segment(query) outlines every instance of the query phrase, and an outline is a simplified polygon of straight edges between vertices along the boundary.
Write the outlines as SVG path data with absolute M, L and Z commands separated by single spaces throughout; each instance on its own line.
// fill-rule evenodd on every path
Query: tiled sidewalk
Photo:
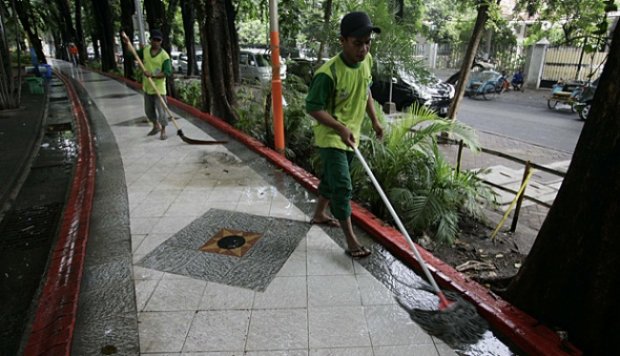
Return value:
M 105 117 L 118 145 L 124 168 L 128 199 L 140 353 L 158 355 L 184 354 L 205 355 L 455 355 L 450 347 L 421 330 L 396 303 L 384 270 L 404 270 L 398 261 L 386 259 L 389 253 L 362 232 L 358 232 L 363 241 L 373 249 L 372 257 L 358 262 L 344 254 L 341 230 L 313 226 L 308 223 L 315 197 L 263 159 L 236 142 L 214 146 L 191 146 L 173 135 L 174 127 L 169 125 L 170 137 L 166 142 L 146 135 L 150 127 L 144 121 L 141 95 L 116 82 L 92 73 L 82 73 L 80 77 L 91 98 Z M 237 230 L 261 234 L 259 241 L 240 257 L 198 251 L 221 229 Z M 187 137 L 205 139 L 217 133 L 203 131 L 185 119 L 178 119 Z M 497 354 L 510 354 L 506 346 L 495 343 Z M 421 283 L 418 277 L 408 276 L 413 283 Z M 488 339 L 497 340 L 489 333 Z

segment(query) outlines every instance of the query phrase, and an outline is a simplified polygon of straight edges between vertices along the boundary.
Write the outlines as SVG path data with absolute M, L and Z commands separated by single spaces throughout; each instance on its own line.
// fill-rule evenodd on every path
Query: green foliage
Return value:
M 195 80 L 191 79 L 189 80 L 175 80 L 175 87 L 180 100 L 192 106 L 197 108 L 201 108 L 202 104 L 202 92 L 200 80 Z M 136 74 L 136 76 L 142 78 L 142 72 Z
M 239 24 L 238 31 L 239 40 L 240 44 L 251 45 L 267 45 L 267 38 L 269 30 L 268 26 L 269 25 L 258 19 L 247 21 Z
M 312 120 L 305 112 L 305 95 L 308 87 L 300 80 L 288 80 L 283 83 L 284 98 L 287 104 L 284 108 L 284 126 L 286 147 L 285 152 L 287 158 L 306 169 L 311 170 L 310 164 L 307 158 L 314 154 Z M 237 91 L 237 105 L 236 112 L 239 118 L 235 126 L 242 131 L 263 142 L 270 147 L 274 147 L 273 123 L 270 116 L 265 122 L 265 104 L 264 99 L 268 93 L 268 88 L 259 94 L 257 90 L 250 88 Z
M 528 43 L 534 43 L 543 38 L 549 39 L 552 44 L 557 45 L 585 46 L 587 52 L 595 51 L 607 44 L 610 39 L 607 31 L 609 24 L 605 13 L 617 7 L 618 1 L 589 0 L 551 0 L 547 1 L 535 0 L 518 0 L 518 10 L 524 10 L 531 14 L 538 14 L 538 21 L 551 23 L 551 28 L 545 28 L 541 25 L 533 27 L 529 36 Z
M 415 232 L 424 232 L 440 243 L 452 243 L 458 231 L 458 223 L 464 214 L 478 219 L 483 217 L 481 202 L 488 203 L 493 201 L 491 190 L 476 179 L 476 174 L 471 172 L 463 172 L 457 175 L 453 169 L 444 159 L 438 149 L 436 137 L 440 132 L 450 132 L 453 136 L 464 140 L 464 144 L 474 150 L 479 147 L 472 129 L 462 124 L 438 119 L 435 114 L 424 108 L 414 108 L 404 119 L 389 126 L 382 145 L 370 133 L 371 128 L 365 123 L 363 130 L 365 134 L 360 148 L 374 173 L 408 230 Z M 371 183 L 359 163 L 353 163 L 352 174 L 356 199 L 361 201 L 382 218 L 387 220 L 391 218 Z

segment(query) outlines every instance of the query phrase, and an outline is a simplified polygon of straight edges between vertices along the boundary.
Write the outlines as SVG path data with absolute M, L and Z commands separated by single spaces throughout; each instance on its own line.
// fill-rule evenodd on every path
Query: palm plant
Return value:
M 383 187 L 405 225 L 414 234 L 424 232 L 435 238 L 439 242 L 452 242 L 457 235 L 459 221 L 464 214 L 477 218 L 483 217 L 480 201 L 484 202 L 492 201 L 492 192 L 476 178 L 476 173 L 468 172 L 457 174 L 439 152 L 436 136 L 442 132 L 449 132 L 460 139 L 472 150 L 478 150 L 477 140 L 472 129 L 460 123 L 442 120 L 425 107 L 415 107 L 405 117 L 389 126 L 383 144 L 368 135 L 364 135 L 360 148 L 377 178 Z M 388 219 L 387 211 L 375 190 L 366 177 L 361 165 L 355 164 L 352 169 L 355 196 L 381 217 Z M 367 133 L 371 130 L 369 125 L 363 125 L 363 132 Z

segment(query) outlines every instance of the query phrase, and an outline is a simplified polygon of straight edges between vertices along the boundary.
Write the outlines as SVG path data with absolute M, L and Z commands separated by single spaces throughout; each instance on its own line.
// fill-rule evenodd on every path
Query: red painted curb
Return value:
M 65 76 L 56 71 L 56 75 L 65 83 L 68 96 L 71 101 L 76 131 L 78 150 L 74 174 L 59 231 L 58 240 L 53 251 L 29 336 L 25 348 L 24 355 L 70 355 L 73 334 L 77 312 L 80 288 L 83 271 L 86 245 L 89 229 L 96 175 L 95 154 L 90 128 L 86 115 L 74 89 Z
M 439 285 L 457 291 L 477 307 L 478 312 L 502 335 L 507 337 L 517 347 L 528 355 L 582 355 L 581 351 L 568 342 L 561 340 L 557 334 L 543 324 L 453 268 L 416 244 L 417 248 Z M 250 149 L 262 155 L 294 178 L 307 189 L 316 194 L 318 188 L 318 179 L 279 154 L 259 141 L 241 132 L 222 120 L 171 97 L 167 97 L 168 102 L 215 127 L 244 144 Z M 421 268 L 403 235 L 357 203 L 352 202 L 353 220 L 405 263 L 420 272 Z M 141 88 L 141 84 L 116 76 L 111 76 L 137 89 Z

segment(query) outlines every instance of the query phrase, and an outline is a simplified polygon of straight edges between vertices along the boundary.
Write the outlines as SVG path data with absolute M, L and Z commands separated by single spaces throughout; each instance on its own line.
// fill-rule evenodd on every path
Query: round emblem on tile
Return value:
M 227 236 L 220 239 L 217 243 L 217 244 L 220 248 L 227 249 L 234 249 L 240 247 L 244 245 L 246 241 L 244 237 L 236 235 L 230 235 L 232 236 Z

